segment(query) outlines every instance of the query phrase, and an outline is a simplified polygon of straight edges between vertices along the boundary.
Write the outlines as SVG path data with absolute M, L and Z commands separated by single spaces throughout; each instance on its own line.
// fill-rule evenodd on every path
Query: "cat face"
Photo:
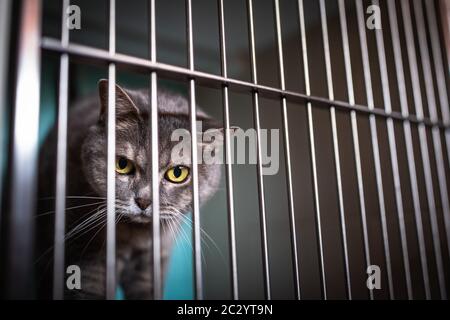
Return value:
M 148 95 L 148 91 L 142 90 L 137 91 L 125 90 L 116 85 L 116 162 L 115 166 L 116 174 L 116 212 L 137 222 L 150 222 L 152 215 L 151 164 L 150 107 Z M 158 92 L 159 154 L 160 215 L 162 219 L 175 217 L 187 213 L 191 210 L 192 194 L 191 164 L 180 159 L 174 161 L 171 156 L 172 149 L 179 142 L 171 140 L 172 132 L 177 129 L 190 129 L 188 110 L 188 101 L 181 96 L 165 91 Z M 101 196 L 106 196 L 107 186 L 107 172 L 106 168 L 107 152 L 107 108 L 108 100 L 107 93 L 108 82 L 103 80 L 99 83 L 100 101 L 100 115 L 97 124 L 91 127 L 84 141 L 82 149 L 82 159 L 83 171 L 87 180 L 94 190 Z M 220 165 L 198 164 L 200 201 L 203 202 L 212 196 L 216 190 L 220 181 L 221 171 Z M 203 127 L 207 129 L 213 127 L 213 121 L 200 112 L 203 123 Z

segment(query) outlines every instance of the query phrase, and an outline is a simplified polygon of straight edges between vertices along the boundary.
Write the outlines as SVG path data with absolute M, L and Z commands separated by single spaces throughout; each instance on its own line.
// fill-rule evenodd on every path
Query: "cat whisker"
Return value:
M 93 214 L 95 215 L 91 216 L 72 229 L 66 234 L 64 240 L 65 242 L 68 241 L 68 236 L 70 232 L 74 232 L 76 228 L 82 227 L 81 226 L 81 224 L 88 222 L 88 220 L 92 218 L 98 214 Z M 54 244 L 47 249 L 38 257 L 34 263 L 36 264 L 37 263 L 45 256 L 51 252 L 54 248 Z M 89 214 L 95 211 L 95 210 L 99 210 L 99 208 L 95 208 L 95 209 L 91 211 L 88 213 L 86 214 Z M 77 220 L 78 221 L 81 219 Z
M 68 211 L 77 209 L 85 207 L 92 206 L 104 203 L 104 201 L 99 201 L 101 202 L 98 202 L 87 204 L 80 205 L 71 207 L 65 208 L 65 211 Z M 50 211 L 36 215 L 36 217 L 39 217 L 50 214 L 55 213 L 56 210 L 52 210 L 54 211 Z
M 193 234 L 189 235 L 186 233 L 188 232 L 181 227 L 180 228 L 180 233 L 185 239 L 188 244 L 189 242 L 190 249 L 191 247 L 191 251 L 193 254 L 193 248 L 192 241 L 188 238 L 191 238 Z M 207 265 L 206 259 L 204 254 L 201 254 L 201 258 L 203 263 L 205 266 L 206 269 Z M 207 250 L 211 250 L 210 249 L 208 245 L 205 240 L 201 237 L 200 238 L 201 242 L 206 246 Z
M 166 221 L 168 221 L 168 225 L 171 231 L 172 238 L 175 240 L 175 244 L 181 248 L 185 259 L 187 260 L 188 258 L 187 251 L 186 253 L 185 247 L 185 243 L 182 242 L 180 245 L 179 240 L 177 234 L 177 233 L 175 230 L 175 219 L 170 219 Z M 189 246 L 190 243 L 191 242 L 187 242 Z
M 82 253 L 80 257 L 80 261 L 81 260 L 83 255 L 84 255 L 85 250 L 86 250 L 90 243 L 101 230 L 106 226 L 106 221 L 105 224 L 100 228 L 97 231 L 93 236 L 86 246 Z M 117 224 L 123 216 L 124 214 L 120 212 L 119 211 L 118 217 L 117 215 L 115 223 Z M 106 242 L 106 237 L 102 244 L 101 249 L 102 251 L 104 247 Z
M 92 210 L 87 213 L 82 215 L 81 218 L 78 219 L 67 228 L 70 229 L 71 229 L 75 227 L 79 224 L 80 221 L 85 221 L 85 220 L 89 219 L 89 218 L 93 212 L 98 211 L 94 215 L 103 210 L 106 208 L 106 204 L 103 204 L 93 210 Z M 87 218 L 85 217 L 88 216 Z M 82 219 L 86 219 L 84 220 Z
M 201 227 L 200 226 L 200 230 L 203 235 L 211 242 L 219 253 L 224 263 L 226 263 L 226 260 L 222 252 L 213 238 Z M 182 221 L 186 222 L 191 229 L 192 229 L 192 226 L 193 222 L 188 216 L 184 215 L 182 215 Z M 206 240 L 205 243 L 206 245 Z M 209 249 L 208 245 L 207 246 Z
M 82 258 L 85 252 L 89 246 L 90 244 L 97 235 L 106 225 L 106 221 L 100 221 L 100 222 L 97 226 L 92 229 L 94 229 L 102 225 L 93 235 L 87 243 L 82 252 L 80 256 L 80 260 L 82 260 Z M 117 224 L 123 215 L 121 212 L 118 212 L 118 214 L 115 221 L 115 224 Z M 102 246 L 103 248 L 103 245 Z
M 88 227 L 87 226 L 86 230 L 76 236 L 71 240 L 73 241 L 94 230 L 98 228 L 93 237 L 103 228 L 106 223 L 106 219 L 105 216 L 102 216 L 102 217 L 98 219 L 94 222 Z
M 104 200 L 108 199 L 106 197 L 88 196 L 78 196 L 72 195 L 74 196 L 67 196 L 64 198 L 69 199 L 81 199 L 86 200 L 84 199 L 100 200 Z M 54 197 L 43 197 L 38 199 L 38 201 L 53 200 L 57 197 L 52 196 Z
M 105 215 L 106 209 L 104 208 L 99 211 L 88 218 L 75 227 L 66 234 L 65 241 L 69 240 L 71 238 L 77 234 L 77 238 L 82 235 L 79 233 L 82 232 L 82 234 L 85 234 L 86 230 L 89 231 L 91 226 L 96 222 L 100 220 L 105 217 Z
M 204 239 L 202 235 L 201 236 L 201 240 L 202 242 L 206 247 L 209 251 L 210 249 L 210 248 L 208 244 L 205 239 Z M 192 232 L 192 227 L 189 221 L 188 221 L 181 219 L 181 221 L 187 225 L 190 229 Z
M 200 240 L 204 247 L 202 247 L 202 249 L 206 247 L 207 252 L 208 251 L 211 251 L 211 249 L 206 241 L 201 234 L 200 236 Z M 192 248 L 192 244 L 190 240 L 189 240 L 189 236 L 191 236 L 192 238 L 192 232 L 190 234 L 191 235 L 187 235 L 187 231 L 182 228 L 181 229 L 181 233 L 184 234 L 185 234 L 185 238 L 190 244 L 191 250 Z M 203 253 L 201 254 L 202 260 L 206 268 L 207 264 L 206 259 L 204 254 Z M 191 231 L 192 231 L 192 228 L 186 221 L 182 220 L 184 222 L 191 228 Z

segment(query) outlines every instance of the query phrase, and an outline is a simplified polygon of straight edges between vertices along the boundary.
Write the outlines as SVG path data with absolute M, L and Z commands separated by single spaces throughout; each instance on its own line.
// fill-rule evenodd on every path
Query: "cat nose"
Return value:
M 150 198 L 142 197 L 136 197 L 135 200 L 136 204 L 138 205 L 141 210 L 144 210 L 149 206 L 151 202 Z

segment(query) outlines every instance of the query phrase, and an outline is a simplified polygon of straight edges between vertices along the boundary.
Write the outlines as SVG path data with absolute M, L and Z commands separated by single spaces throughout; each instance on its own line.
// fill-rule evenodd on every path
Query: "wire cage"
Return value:
M 341 0 L 219 0 L 215 1 L 183 0 L 168 4 L 156 0 L 140 1 L 136 10 L 146 14 L 146 55 L 126 53 L 118 37 L 120 24 L 133 25 L 132 17 L 124 22 L 124 3 L 118 0 L 103 1 L 93 12 L 87 12 L 79 1 L 60 0 L 50 15 L 43 0 L 23 0 L 16 3 L 2 0 L 0 42 L 1 154 L 1 271 L 2 295 L 8 298 L 35 298 L 34 248 L 39 142 L 43 88 L 44 60 L 49 56 L 58 59 L 54 89 L 57 97 L 56 125 L 57 129 L 53 267 L 53 299 L 63 299 L 66 278 L 65 247 L 67 196 L 67 139 L 73 64 L 102 66 L 108 75 L 108 97 L 114 97 L 119 72 L 123 70 L 143 74 L 148 84 L 151 105 L 156 107 L 161 79 L 172 79 L 184 84 L 189 102 L 191 133 L 196 131 L 196 109 L 202 87 L 215 89 L 216 112 L 222 119 L 225 130 L 224 203 L 226 229 L 216 222 L 214 231 L 220 228 L 227 252 L 225 266 L 214 271 L 205 270 L 199 190 L 198 155 L 192 150 L 192 261 L 194 298 L 335 299 L 447 299 L 450 288 L 450 210 L 448 185 L 450 181 L 450 116 L 449 109 L 450 5 L 444 0 L 349 1 Z M 116 118 L 109 115 L 107 122 L 107 144 L 106 299 L 115 299 L 119 280 L 116 274 L 115 174 Z M 233 164 L 231 127 L 245 117 L 256 132 L 256 166 L 240 169 Z M 162 300 L 164 288 L 161 263 L 159 180 L 152 178 L 153 298 Z M 77 30 L 69 30 L 67 9 L 74 4 L 80 5 L 82 14 L 93 15 L 108 25 L 99 31 L 104 37 L 78 43 Z M 280 180 L 264 175 L 262 130 L 270 126 L 281 131 Z M 151 112 L 151 176 L 158 176 L 158 110 L 154 107 Z M 369 288 L 367 280 L 374 265 L 381 271 L 381 288 Z M 209 34 L 212 41 L 200 47 L 195 34 Z M 183 44 L 172 43 L 169 34 L 181 31 Z M 108 114 L 115 115 L 116 99 L 108 98 Z M 250 200 L 258 215 L 252 218 L 245 216 Z M 227 288 L 214 290 L 215 278 L 223 278 Z M 244 170 L 254 170 L 253 182 L 245 182 Z M 205 57 L 212 53 L 215 67 L 205 67 Z M 45 29 L 51 19 L 59 29 L 49 33 Z M 129 33 L 127 46 L 143 40 Z M 167 52 L 181 56 L 182 64 L 166 57 Z M 191 134 L 191 145 L 197 145 L 197 134 Z M 8 38 L 8 28 L 18 30 Z M 238 42 L 244 50 L 234 52 Z M 213 24 L 205 27 L 207 16 Z M 249 108 L 239 105 L 245 99 Z

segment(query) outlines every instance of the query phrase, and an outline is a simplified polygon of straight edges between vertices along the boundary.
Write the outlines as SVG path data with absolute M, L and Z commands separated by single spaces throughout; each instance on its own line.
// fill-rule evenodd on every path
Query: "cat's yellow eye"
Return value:
M 115 169 L 117 173 L 122 174 L 131 174 L 134 170 L 134 166 L 133 162 L 123 157 L 117 157 L 116 161 L 116 165 Z
M 183 182 L 188 178 L 189 174 L 189 170 L 188 168 L 184 166 L 179 165 L 171 168 L 167 170 L 165 174 L 165 178 L 169 181 L 175 183 L 181 183 Z

